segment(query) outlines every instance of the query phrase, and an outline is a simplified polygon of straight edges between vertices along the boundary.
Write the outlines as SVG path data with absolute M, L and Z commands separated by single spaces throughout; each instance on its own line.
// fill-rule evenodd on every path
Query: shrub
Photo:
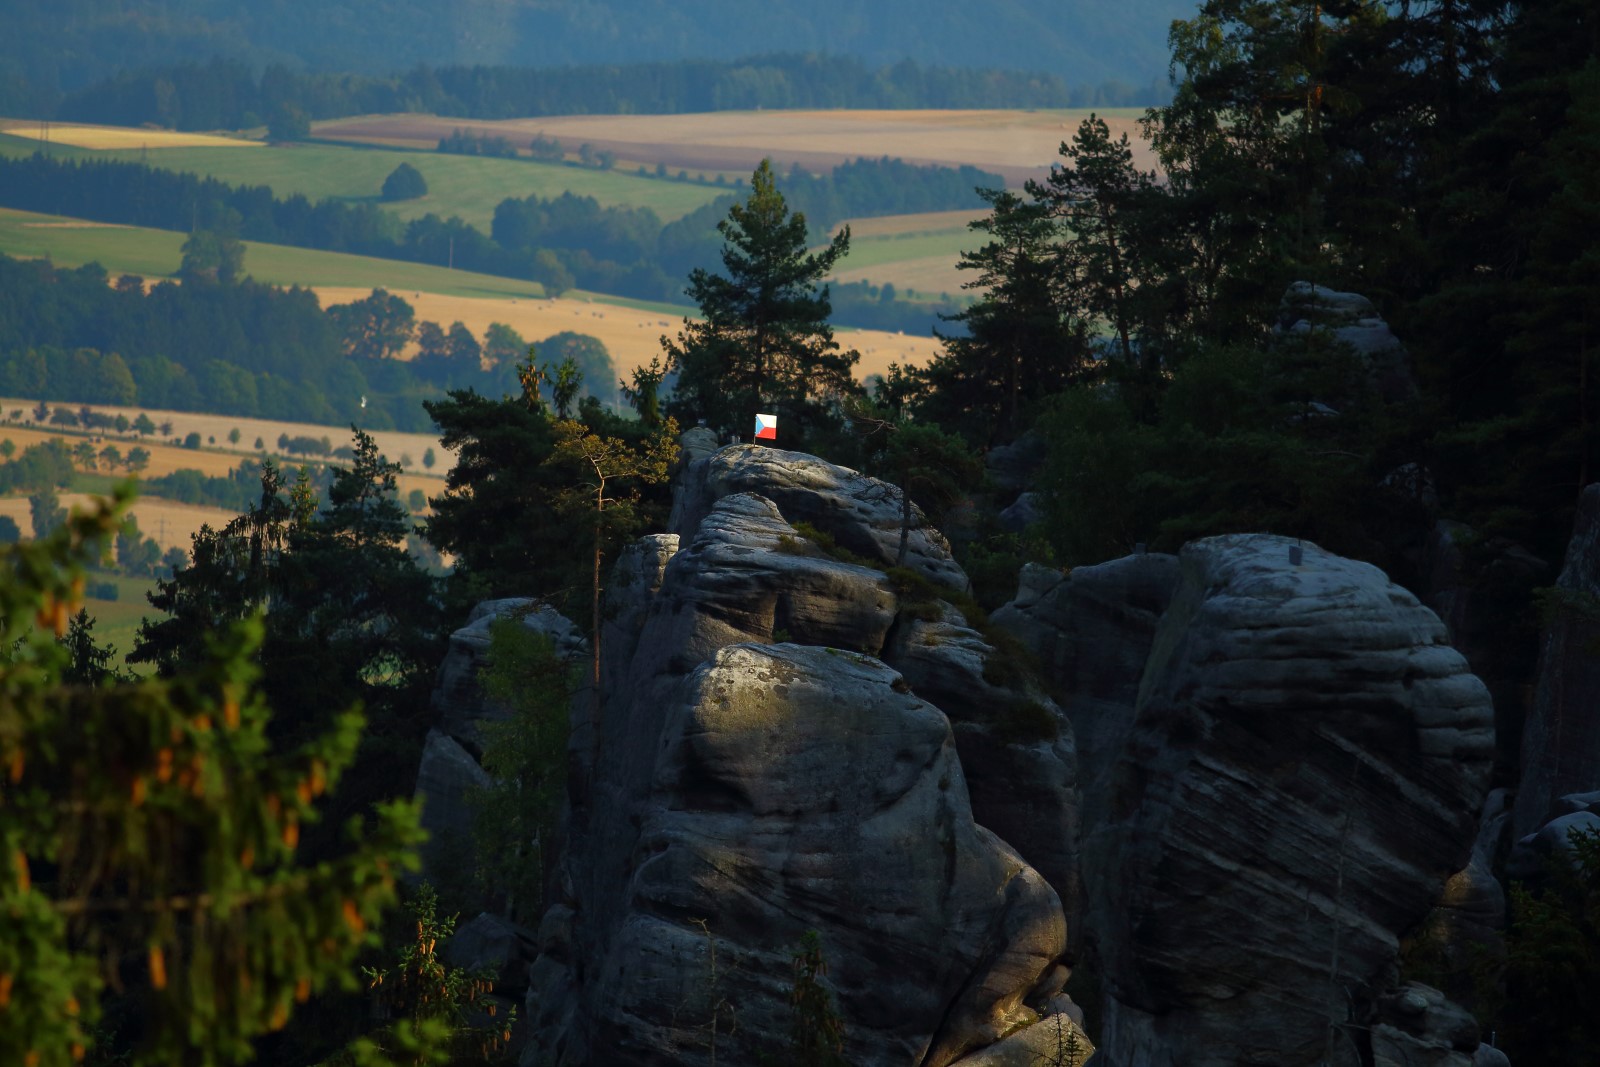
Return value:
M 994 721 L 992 733 L 995 738 L 1006 744 L 1026 744 L 1053 741 L 1059 737 L 1059 726 L 1055 714 L 1045 705 L 1037 701 L 1024 699 L 1004 707 Z

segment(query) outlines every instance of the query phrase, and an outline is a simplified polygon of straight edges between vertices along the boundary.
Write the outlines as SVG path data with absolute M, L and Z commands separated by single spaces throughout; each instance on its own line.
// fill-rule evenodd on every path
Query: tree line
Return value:
M 386 292 L 324 310 L 311 290 L 266 286 L 247 279 L 229 284 L 192 277 L 184 284 L 165 282 L 146 288 L 138 278 L 120 277 L 115 285 L 98 265 L 69 269 L 0 255 L 0 332 L 11 346 L 0 350 L 0 394 L 81 404 L 133 405 L 336 425 L 348 419 L 376 429 L 427 431 L 432 425 L 420 403 L 451 388 L 475 388 L 491 396 L 517 389 L 512 364 L 527 352 L 528 342 L 507 326 L 494 323 L 481 341 L 462 324 L 418 323 L 409 303 Z M 540 342 L 539 350 L 558 361 L 571 355 L 581 366 L 585 392 L 613 396 L 617 374 L 603 345 L 586 335 L 564 332 Z M 406 363 L 394 357 L 415 341 L 416 358 Z
M 313 120 L 379 113 L 412 112 L 490 120 L 564 114 L 687 113 L 735 109 L 822 108 L 826 109 L 1144 107 L 1164 101 L 1170 91 L 1164 80 L 1138 85 L 1112 79 L 1096 85 L 1070 84 L 1058 75 L 923 65 L 910 61 L 875 68 L 849 57 L 778 55 L 731 61 L 699 60 L 542 68 L 499 66 L 425 66 L 387 76 L 295 71 L 277 63 L 261 69 L 228 58 L 125 70 L 62 97 L 57 104 L 24 96 L 21 85 L 12 89 L 17 105 L 6 113 L 71 121 L 133 126 L 148 123 L 183 130 L 245 129 L 282 121 L 290 114 Z
M 540 282 L 552 296 L 574 286 L 641 299 L 682 301 L 681 277 L 714 259 L 718 242 L 715 226 L 731 199 L 720 199 L 666 225 L 649 208 L 603 207 L 593 198 L 567 193 L 551 198 L 506 199 L 497 208 L 489 236 L 455 216 L 445 220 L 432 213 L 404 224 L 380 206 L 327 199 L 315 204 L 298 194 L 279 199 L 265 186 L 244 187 L 131 162 L 57 159 L 38 153 L 26 158 L 0 159 L 0 205 L 79 218 L 187 232 L 197 230 L 245 239 L 444 266 Z M 844 165 L 838 182 L 792 171 L 789 177 L 822 214 L 815 219 L 823 228 L 842 216 L 894 213 L 916 204 L 915 210 L 955 209 L 978 202 L 969 180 L 999 184 L 1000 177 L 970 168 L 918 167 L 883 158 Z M 901 303 L 897 328 L 923 333 L 937 320 L 927 307 Z M 869 326 L 885 322 L 887 309 L 878 307 Z

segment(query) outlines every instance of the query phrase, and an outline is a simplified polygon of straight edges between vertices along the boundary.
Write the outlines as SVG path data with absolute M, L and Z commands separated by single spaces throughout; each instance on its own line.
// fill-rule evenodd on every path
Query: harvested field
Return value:
M 97 429 L 92 438 L 114 444 L 126 454 L 129 448 L 139 444 L 152 452 L 152 462 L 146 473 L 154 477 L 179 469 L 195 469 L 214 477 L 237 467 L 239 459 L 258 455 L 253 443 L 259 437 L 269 453 L 276 454 L 279 435 L 328 437 L 334 447 L 349 444 L 349 429 L 272 420 L 129 407 L 66 404 L 74 412 L 86 405 L 93 411 L 113 416 L 123 414 L 132 422 L 142 412 L 158 425 L 171 421 L 173 437 L 182 438 L 192 431 L 217 441 L 198 450 L 175 447 L 158 439 L 140 440 L 137 435 Z M 431 434 L 370 431 L 383 454 L 398 462 L 407 455 L 412 460 L 405 470 L 436 493 L 453 459 Z M 83 434 L 63 433 L 57 428 L 32 423 L 32 409 L 37 401 L 0 398 L 0 438 L 10 438 L 20 449 L 45 438 L 59 436 L 71 443 L 85 439 Z M 437 465 L 430 474 L 422 467 L 422 457 L 430 446 L 436 451 Z M 241 433 L 238 445 L 230 444 L 227 434 L 236 427 Z M 286 463 L 300 463 L 300 457 L 284 457 Z M 21 421 L 10 417 L 19 409 L 23 414 Z
M 525 142 L 540 133 L 575 148 L 582 143 L 615 153 L 619 167 L 662 164 L 672 171 L 747 174 L 767 155 L 785 169 L 795 164 L 818 173 L 855 158 L 893 156 L 913 163 L 970 164 L 1000 173 L 1011 186 L 1046 175 L 1062 141 L 1070 138 L 1088 110 L 905 110 L 830 111 L 766 111 L 663 115 L 591 115 L 484 121 L 417 115 L 364 116 L 314 124 L 319 137 L 363 143 L 431 147 L 456 128 Z M 1146 170 L 1155 167 L 1154 156 L 1136 136 L 1139 109 L 1101 109 L 1114 136 L 1126 131 L 1134 142 L 1135 163 Z
M 670 312 L 567 297 L 554 300 L 498 300 L 443 296 L 415 291 L 398 293 L 412 305 L 419 320 L 431 320 L 446 326 L 460 320 L 480 338 L 492 322 L 505 323 L 532 343 L 566 330 L 594 336 L 607 346 L 619 374 L 626 377 L 661 353 L 660 336 L 675 336 L 688 309 Z M 937 351 L 937 341 L 931 337 L 915 337 L 881 331 L 840 329 L 836 332 L 840 343 L 863 353 L 857 376 L 884 372 L 890 362 L 924 362 Z M 316 291 L 324 306 L 365 298 L 369 290 L 319 287 Z
M 17 137 L 95 150 L 126 149 L 136 150 L 192 147 L 263 148 L 262 142 L 211 134 L 140 128 L 101 126 L 51 122 L 47 128 L 36 121 L 0 120 L 0 132 Z
M 175 547 L 188 551 L 194 534 L 205 524 L 217 530 L 234 517 L 234 513 L 223 509 L 178 503 L 154 498 L 141 498 L 132 505 L 131 512 L 143 533 L 156 541 L 164 550 Z M 0 514 L 11 517 L 27 537 L 32 535 L 28 498 L 24 497 L 2 497 L 0 501 Z M 59 498 L 63 507 L 87 507 L 91 497 L 81 493 L 62 493 Z

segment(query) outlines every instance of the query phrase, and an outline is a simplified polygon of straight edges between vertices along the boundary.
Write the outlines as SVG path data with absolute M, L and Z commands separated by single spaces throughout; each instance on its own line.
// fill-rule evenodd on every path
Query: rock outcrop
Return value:
M 1376 569 L 1304 545 L 1304 563 L 1290 564 L 1290 541 L 1261 534 L 1207 538 L 1183 549 L 1181 578 L 1145 667 L 1134 721 L 1113 767 L 1106 822 L 1085 828 L 1084 875 L 1090 903 L 1088 923 L 1108 990 L 1099 1064 L 1116 1067 L 1354 1064 L 1339 1027 L 1361 1022 L 1396 958 L 1399 937 L 1422 920 L 1446 876 L 1466 860 L 1491 767 L 1493 736 L 1489 698 L 1430 612 Z
M 1470 1014 L 1449 1000 L 1439 991 L 1418 983 L 1407 984 L 1379 998 L 1376 1019 L 1370 1029 L 1373 1067 L 1472 1067 L 1480 1044 L 1477 1023 Z
M 1279 326 L 1287 333 L 1323 333 L 1354 351 L 1365 367 L 1372 385 L 1382 397 L 1394 402 L 1415 395 L 1415 385 L 1404 348 L 1368 298 L 1360 294 L 1340 292 L 1302 281 L 1290 284 L 1280 303 Z
M 807 928 L 818 928 L 846 1024 L 852 1063 L 935 1067 L 1005 1045 L 1006 1064 L 1033 1047 L 1024 1035 L 1063 1010 L 1065 922 L 1052 882 L 1072 880 L 1075 808 L 1070 727 L 1046 695 L 1000 669 L 1000 652 L 940 597 L 968 584 L 935 531 L 920 530 L 912 541 L 920 581 L 884 572 L 898 541 L 898 500 L 885 485 L 806 456 L 737 445 L 690 465 L 672 535 L 642 540 L 621 557 L 612 580 L 603 657 L 607 697 L 594 728 L 574 732 L 574 792 L 563 900 L 546 914 L 528 1002 L 534 1045 L 561 1064 L 670 1064 L 711 1062 L 754 1062 L 757 1044 L 788 1028 L 789 955 Z M 1057 862 L 1049 879 L 1001 839 L 968 788 L 969 777 L 995 787 L 1008 780 L 1036 783 L 1006 796 L 991 814 L 1024 830 L 1041 819 Z M 807 521 L 856 556 L 839 559 L 794 528 Z M 953 704 L 948 718 L 931 693 Z
M 1535 697 L 1525 727 L 1521 752 L 1521 778 L 1512 819 L 1518 837 L 1531 833 L 1553 816 L 1557 797 L 1600 789 L 1600 659 L 1593 651 L 1600 640 L 1600 483 L 1584 489 L 1562 570 L 1556 582 L 1553 601 L 1554 613 L 1541 642 Z
M 642 796 L 622 825 L 629 844 L 615 884 L 580 888 L 565 958 L 577 962 L 564 998 L 542 995 L 531 1007 L 541 1048 L 564 1050 L 563 1061 L 622 1065 L 750 1062 L 788 1023 L 788 957 L 807 929 L 818 929 L 848 1034 L 847 1056 L 856 1063 L 945 1065 L 1038 1017 L 1027 998 L 1042 1006 L 1065 940 L 1064 922 L 1055 893 L 1012 849 L 973 821 L 948 721 L 877 659 L 844 650 L 787 645 L 723 647 L 680 682 L 674 699 L 652 709 L 657 729 L 616 741 L 649 752 L 651 766 Z
M 902 497 L 898 487 L 808 455 L 748 444 L 727 447 L 688 466 L 668 527 L 684 539 L 691 537 L 719 498 L 752 491 L 772 501 L 790 523 L 809 523 L 829 532 L 841 547 L 882 567 L 895 564 L 901 531 Z M 966 590 L 969 584 L 941 532 L 928 525 L 920 509 L 914 506 L 905 564 L 937 584 L 956 590 Z
M 527 598 L 508 598 L 481 602 L 474 607 L 466 624 L 451 635 L 446 655 L 439 671 L 432 699 L 433 710 L 439 715 L 439 728 L 476 754 L 482 751 L 478 721 L 504 719 L 506 712 L 488 701 L 477 678 L 490 644 L 490 627 L 501 618 L 516 618 L 528 629 L 548 636 L 561 658 L 580 658 L 587 654 L 587 642 L 576 626 L 549 606 Z

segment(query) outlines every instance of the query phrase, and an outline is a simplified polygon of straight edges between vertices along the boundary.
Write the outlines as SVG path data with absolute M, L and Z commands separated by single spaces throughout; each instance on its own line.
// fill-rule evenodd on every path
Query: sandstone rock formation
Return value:
M 477 721 L 504 718 L 505 711 L 488 702 L 477 679 L 490 643 L 490 627 L 499 618 L 517 617 L 524 627 L 550 637 L 558 654 L 564 658 L 580 658 L 587 653 L 587 642 L 575 625 L 550 607 L 527 598 L 507 598 L 481 602 L 474 607 L 466 624 L 451 635 L 446 656 L 439 671 L 432 699 L 433 708 L 440 715 L 440 728 L 476 754 L 482 748 Z
M 1279 314 L 1280 328 L 1289 333 L 1321 332 L 1354 351 L 1366 368 L 1373 387 L 1388 400 L 1401 400 L 1416 393 L 1408 358 L 1401 344 L 1368 298 L 1360 294 L 1339 292 L 1301 280 L 1290 285 L 1281 300 Z
M 772 501 L 790 523 L 806 522 L 830 532 L 840 546 L 879 565 L 894 565 L 900 538 L 902 502 L 899 488 L 805 454 L 748 444 L 728 447 L 690 465 L 684 474 L 683 491 L 676 501 L 669 529 L 684 538 L 692 536 L 717 499 L 744 492 L 756 492 Z M 969 587 L 966 576 L 952 558 L 948 543 L 939 531 L 928 525 L 920 509 L 914 506 L 906 565 L 938 584 L 961 591 Z
M 968 584 L 935 530 L 919 531 L 911 544 L 925 585 L 883 572 L 898 544 L 898 500 L 890 487 L 807 456 L 738 445 L 690 465 L 672 534 L 643 540 L 622 556 L 611 581 L 603 655 L 607 697 L 594 728 L 574 732 L 574 791 L 565 897 L 546 917 L 528 1005 L 537 1047 L 563 1064 L 710 1063 L 713 1039 L 724 1062 L 754 1062 L 755 1040 L 786 1032 L 789 954 L 807 928 L 819 929 L 856 1064 L 942 1065 L 1001 1043 L 1013 1059 L 1033 1046 L 1019 1037 L 1062 1009 L 1064 918 L 1051 881 L 1072 882 L 1075 814 L 1071 728 L 1044 693 L 1000 669 L 1000 652 L 937 594 Z M 992 831 L 1009 809 L 1019 832 L 1043 821 L 1041 853 L 1057 860 L 1048 881 Z M 835 558 L 793 527 L 808 522 L 877 567 Z M 968 796 L 969 776 L 992 787 L 1013 780 L 988 817 Z M 952 704 L 949 718 L 929 693 Z
M 1542 638 L 1534 702 L 1525 727 L 1521 752 L 1522 773 L 1512 819 L 1518 837 L 1532 833 L 1554 814 L 1553 806 L 1560 795 L 1600 790 L 1600 674 L 1600 659 L 1593 652 L 1600 635 L 1600 512 L 1600 483 L 1584 489 L 1563 567 L 1556 582 L 1553 617 Z
M 1370 1029 L 1373 1067 L 1473 1067 L 1479 1044 L 1477 1023 L 1470 1014 L 1450 1001 L 1439 991 L 1418 983 L 1407 984 L 1379 998 L 1376 1019 Z
M 490 626 L 500 618 L 517 618 L 524 627 L 549 637 L 557 654 L 569 660 L 587 656 L 588 643 L 571 622 L 547 606 L 524 597 L 484 601 L 474 607 L 466 624 L 453 633 L 432 694 L 432 705 L 440 724 L 428 734 L 414 794 L 423 799 L 422 825 L 431 837 L 422 850 L 423 865 L 419 876 L 444 885 L 455 881 L 459 864 L 472 838 L 473 818 L 468 796 L 470 789 L 491 784 L 478 762 L 482 754 L 480 723 L 503 718 L 508 713 L 488 700 L 479 682 L 479 673 L 490 644 Z
M 1447 643 L 1439 620 L 1375 569 L 1304 545 L 1304 563 L 1291 565 L 1288 540 L 1263 534 L 1210 538 L 1185 546 L 1180 583 L 1160 626 L 1143 678 L 1135 718 L 1112 772 L 1106 822 L 1085 829 L 1084 876 L 1090 903 L 1088 925 L 1108 989 L 1100 1064 L 1111 1067 L 1356 1063 L 1342 1026 L 1360 1022 L 1396 957 L 1399 936 L 1423 918 L 1445 877 L 1465 860 L 1492 764 L 1492 718 L 1486 691 Z

